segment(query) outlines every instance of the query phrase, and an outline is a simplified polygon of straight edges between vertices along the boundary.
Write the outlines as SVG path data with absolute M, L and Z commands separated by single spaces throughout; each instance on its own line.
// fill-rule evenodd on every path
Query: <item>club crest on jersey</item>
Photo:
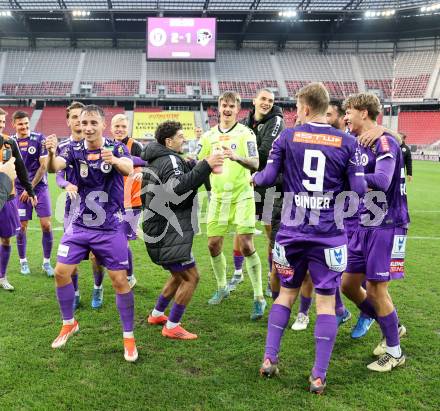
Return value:
M 326 262 L 328 267 L 332 270 L 337 272 L 341 272 L 345 271 L 347 264 L 347 246 L 343 244 L 343 246 L 326 249 L 324 250 Z
M 29 154 L 33 155 L 34 154 L 36 153 L 36 148 L 34 146 L 30 146 L 28 149 Z
M 260 132 L 264 126 L 263 124 L 259 124 L 257 127 L 257 130 Z
M 365 154 L 364 152 L 361 156 L 361 165 L 365 167 L 365 165 L 366 167 L 369 161 L 368 156 L 366 153 Z
M 88 170 L 88 165 L 85 163 L 81 163 L 80 166 L 80 176 L 83 178 L 87 178 L 88 176 L 89 168 Z
M 100 166 L 100 168 L 102 172 L 108 174 L 106 173 L 110 173 L 112 169 L 112 165 L 108 163 L 102 162 Z
M 118 149 L 118 153 L 119 155 L 123 155 L 124 153 L 123 147 L 121 146 L 119 146 Z

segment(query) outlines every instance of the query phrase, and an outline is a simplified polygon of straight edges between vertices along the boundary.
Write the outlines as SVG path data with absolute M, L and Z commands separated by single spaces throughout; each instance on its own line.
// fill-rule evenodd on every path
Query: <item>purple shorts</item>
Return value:
M 345 232 L 347 236 L 348 241 L 348 245 L 354 233 L 358 228 L 359 227 L 358 218 L 354 219 L 346 219 L 344 223 Z
M 404 266 L 407 228 L 384 228 L 366 229 L 360 228 L 354 234 L 349 244 L 347 271 L 349 273 L 365 273 L 367 281 L 387 281 L 395 279 L 400 279 L 404 277 Z
M 36 194 L 38 202 L 35 208 L 38 218 L 51 217 L 51 203 L 49 189 L 46 187 L 37 192 Z M 24 202 L 20 202 L 19 198 L 22 192 L 18 193 L 17 191 L 17 205 L 20 221 L 25 221 L 32 220 L 33 207 L 30 201 Z
M 141 214 L 141 209 L 126 209 L 124 217 L 124 229 L 126 234 L 129 241 L 135 240 L 137 239 L 137 235 L 136 231 L 138 227 L 139 221 Z
M 163 264 L 162 266 L 165 270 L 169 270 L 171 272 L 181 272 L 191 268 L 195 266 L 197 264 L 196 263 L 193 257 L 191 260 L 184 262 L 179 263 Z
M 89 253 L 92 252 L 101 265 L 112 271 L 128 269 L 128 245 L 125 233 L 122 228 L 116 231 L 104 231 L 85 229 L 73 225 L 71 231 L 64 233 L 59 245 L 57 255 L 57 262 L 70 265 L 77 264 L 89 258 Z
M 279 233 L 272 254 L 276 270 L 282 287 L 287 288 L 299 288 L 302 283 L 308 269 L 314 286 L 317 290 L 330 290 L 329 294 L 333 294 L 340 285 L 341 276 L 346 267 L 347 257 L 347 240 L 345 235 L 341 235 L 328 238 L 324 237 L 311 240 L 282 238 L 284 237 Z
M 15 236 L 20 229 L 20 221 L 19 217 L 16 203 L 16 199 L 11 199 L 6 202 L 3 208 L 0 212 L 0 238 L 9 238 Z

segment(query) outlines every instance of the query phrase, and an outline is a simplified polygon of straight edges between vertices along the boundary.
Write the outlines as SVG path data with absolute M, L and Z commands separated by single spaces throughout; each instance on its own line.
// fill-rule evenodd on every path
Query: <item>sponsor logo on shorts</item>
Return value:
M 118 263 L 121 265 L 125 265 L 124 266 L 129 264 L 128 261 L 129 260 L 126 260 Z
M 347 245 L 332 248 L 324 249 L 325 258 L 327 266 L 333 271 L 340 272 L 345 271 L 347 264 Z
M 60 244 L 59 244 L 58 248 L 57 255 L 63 257 L 67 257 L 68 255 L 69 249 L 70 247 L 66 245 Z
M 386 272 L 376 272 L 376 276 L 383 277 L 389 277 L 390 275 L 388 271 Z
M 30 154 L 32 155 L 36 153 L 36 148 L 32 146 L 28 148 L 29 155 Z
M 404 273 L 404 260 L 402 259 L 392 259 L 390 265 L 390 273 Z
M 285 252 L 285 248 L 277 242 L 275 242 L 272 254 L 273 258 L 273 261 L 281 265 L 282 266 L 288 266 L 290 265 L 286 257 Z
M 19 217 L 25 217 L 26 215 L 26 209 L 23 209 L 19 208 L 18 211 Z
M 406 246 L 406 235 L 395 235 L 393 241 L 393 246 L 391 258 L 394 259 L 403 259 L 405 258 Z
M 284 279 L 284 280 L 291 279 L 294 275 L 294 268 L 289 266 L 285 266 L 275 262 L 274 264 L 278 275 Z

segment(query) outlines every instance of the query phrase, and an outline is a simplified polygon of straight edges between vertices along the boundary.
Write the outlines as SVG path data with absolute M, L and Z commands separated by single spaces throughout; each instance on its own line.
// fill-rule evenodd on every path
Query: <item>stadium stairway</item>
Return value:
M 29 125 L 31 130 L 37 129 L 36 128 L 36 126 L 39 120 L 42 113 L 42 110 L 40 109 L 35 109 L 32 114 L 31 118 L 30 119 L 30 123 Z

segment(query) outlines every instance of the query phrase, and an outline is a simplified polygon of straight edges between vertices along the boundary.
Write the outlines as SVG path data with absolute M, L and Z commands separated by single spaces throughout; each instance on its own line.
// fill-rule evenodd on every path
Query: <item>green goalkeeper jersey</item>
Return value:
M 198 152 L 198 157 L 200 160 L 209 156 L 222 147 L 227 147 L 233 149 L 238 156 L 245 158 L 258 158 L 258 153 L 256 141 L 256 137 L 253 131 L 246 126 L 240 123 L 236 123 L 231 129 L 226 132 L 221 132 L 218 126 L 213 127 L 202 136 L 199 143 Z M 212 194 L 216 199 L 222 199 L 230 198 L 230 202 L 235 202 L 249 198 L 253 198 L 254 194 L 254 190 L 250 183 L 251 172 L 237 162 L 226 159 L 223 165 L 223 172 L 220 174 L 211 173 L 210 179 Z

